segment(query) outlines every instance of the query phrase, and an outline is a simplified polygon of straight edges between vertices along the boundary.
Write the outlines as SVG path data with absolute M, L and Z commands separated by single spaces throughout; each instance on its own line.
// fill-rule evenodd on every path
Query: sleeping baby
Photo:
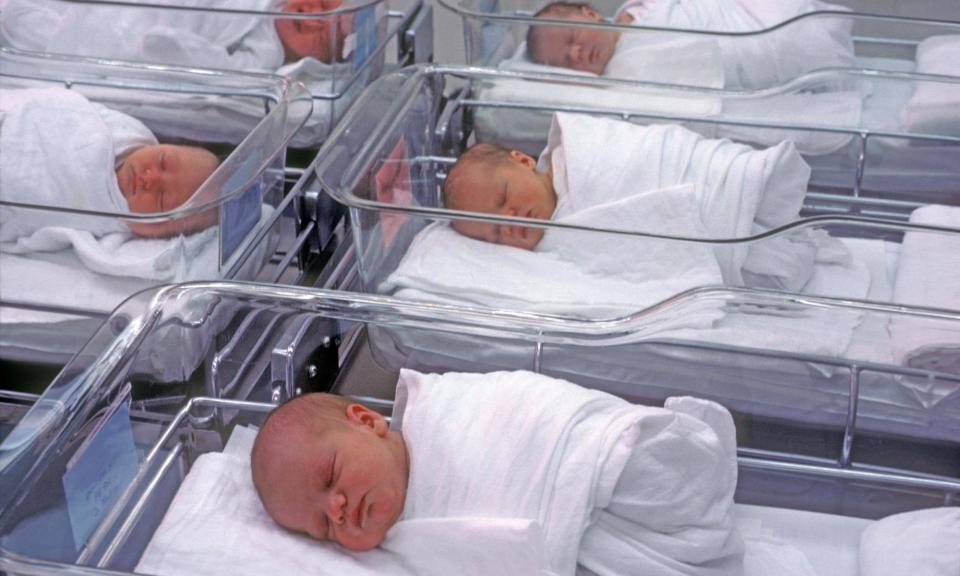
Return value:
M 33 51 L 125 59 L 197 67 L 273 72 L 284 64 L 308 57 L 327 63 L 345 60 L 349 55 L 348 41 L 353 25 L 352 13 L 328 18 L 302 19 L 264 17 L 253 14 L 237 14 L 210 11 L 225 6 L 221 0 L 183 0 L 177 3 L 195 10 L 119 8 L 46 0 L 9 0 L 0 27 L 0 35 L 15 47 Z M 233 0 L 228 8 L 256 12 L 278 11 L 301 14 L 326 12 L 341 7 L 343 0 Z
M 733 495 L 737 479 L 735 428 L 729 412 L 713 402 L 687 397 L 668 399 L 663 408 L 635 405 L 611 395 L 531 372 L 422 374 L 402 369 L 391 424 L 377 413 L 345 398 L 327 394 L 306 394 L 275 409 L 264 423 L 250 456 L 254 484 L 267 512 L 279 525 L 319 540 L 333 540 L 350 550 L 370 550 L 391 537 L 390 529 L 399 522 L 427 518 L 449 518 L 448 529 L 476 535 L 475 544 L 482 547 L 492 531 L 508 530 L 525 520 L 538 536 L 536 545 L 526 539 L 514 554 L 533 556 L 538 573 L 571 574 L 583 568 L 595 574 L 726 575 L 742 574 L 742 541 L 733 523 Z M 458 551 L 439 548 L 431 552 L 448 566 L 457 560 Z
M 148 128 L 135 118 L 90 101 L 75 91 L 62 88 L 5 90 L 0 95 L 0 197 L 5 202 L 110 214 L 151 214 L 168 212 L 185 204 L 218 166 L 218 158 L 206 149 L 181 145 L 159 144 Z M 179 218 L 155 222 L 125 221 L 117 217 L 103 217 L 71 212 L 57 212 L 53 219 L 50 211 L 9 205 L 0 206 L 0 240 L 5 251 L 27 251 L 30 237 L 39 230 L 53 226 L 87 231 L 97 237 L 113 232 L 131 232 L 138 236 L 159 237 L 190 233 L 214 225 L 217 213 L 210 209 Z
M 553 118 L 547 144 L 539 159 L 489 143 L 475 145 L 466 151 L 451 168 L 442 189 L 446 209 L 546 220 L 603 229 L 708 239 L 744 238 L 796 222 L 805 197 L 811 170 L 789 141 L 762 150 L 723 139 L 709 139 L 677 125 L 642 125 L 585 115 L 557 113 Z M 450 223 L 455 230 L 474 239 L 556 255 L 579 266 L 627 274 L 634 266 L 645 278 L 653 261 L 667 259 L 687 269 L 719 268 L 723 283 L 799 291 L 810 278 L 814 263 L 847 258 L 844 251 L 822 233 L 802 229 L 751 243 L 702 245 L 565 230 L 561 228 L 453 219 Z M 663 247 L 662 253 L 651 252 L 653 246 Z M 670 278 L 677 274 L 663 270 Z
M 779 85 L 817 68 L 851 65 L 853 49 L 848 24 L 834 16 L 812 20 L 800 20 L 762 34 L 733 36 L 679 35 L 646 30 L 633 32 L 609 26 L 588 26 L 534 25 L 529 28 L 526 39 L 526 54 L 531 62 L 617 78 L 731 89 L 758 89 Z M 764 0 L 628 0 L 618 11 L 614 19 L 615 24 L 659 28 L 671 28 L 725 32 L 752 32 L 774 27 L 801 14 L 821 10 L 847 10 L 818 0 L 793 0 L 786 2 L 768 2 Z M 606 19 L 589 3 L 559 1 L 548 4 L 535 14 L 536 18 L 595 24 L 604 24 Z

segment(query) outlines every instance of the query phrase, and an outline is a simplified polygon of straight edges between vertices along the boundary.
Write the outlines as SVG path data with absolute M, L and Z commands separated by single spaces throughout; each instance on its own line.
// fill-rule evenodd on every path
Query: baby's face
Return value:
M 334 541 L 351 550 L 361 551 L 377 547 L 401 515 L 406 495 L 407 475 L 384 439 L 371 429 L 361 425 L 351 424 L 349 428 L 328 431 L 321 440 L 313 439 L 303 442 L 286 442 L 277 449 L 290 451 L 281 456 L 283 464 L 274 481 L 277 487 L 273 496 L 265 500 L 271 515 L 279 524 L 291 530 L 304 533 L 315 539 Z
M 116 170 L 119 187 L 132 213 L 147 214 L 170 211 L 184 204 L 213 172 L 218 164 L 216 156 L 203 148 L 162 144 L 139 148 L 128 156 Z
M 556 207 L 556 197 L 550 176 L 536 171 L 536 162 L 532 157 L 517 151 L 512 151 L 510 160 L 499 164 L 492 174 L 480 167 L 473 167 L 462 176 L 463 181 L 457 184 L 458 191 L 451 196 L 448 208 L 474 212 L 549 220 Z M 517 225 L 458 220 L 451 223 L 459 233 L 479 240 L 532 250 L 542 238 L 544 229 Z
M 539 51 L 543 56 L 542 64 L 567 68 L 597 74 L 602 74 L 614 53 L 618 38 L 617 31 L 596 28 L 553 26 L 545 26 L 542 32 Z M 591 9 L 585 8 L 574 14 L 563 19 L 584 22 L 603 22 L 602 15 Z
M 335 17 L 297 20 L 293 19 L 278 19 L 275 24 L 278 35 L 286 51 L 288 61 L 309 57 L 328 63 L 340 59 L 346 36 L 351 32 L 352 15 L 346 14 Z M 283 12 L 300 13 L 320 13 L 336 9 L 342 5 L 342 0 L 291 0 L 282 7 Z

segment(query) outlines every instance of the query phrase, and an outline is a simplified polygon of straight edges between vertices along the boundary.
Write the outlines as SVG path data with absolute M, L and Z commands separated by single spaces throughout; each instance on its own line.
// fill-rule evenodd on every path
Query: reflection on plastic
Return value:
M 412 195 L 410 185 L 410 171 L 404 138 L 401 137 L 374 176 L 377 200 L 386 203 L 404 205 L 410 205 L 412 201 Z M 388 247 L 408 216 L 398 213 L 382 212 L 380 216 L 384 243 L 384 247 Z

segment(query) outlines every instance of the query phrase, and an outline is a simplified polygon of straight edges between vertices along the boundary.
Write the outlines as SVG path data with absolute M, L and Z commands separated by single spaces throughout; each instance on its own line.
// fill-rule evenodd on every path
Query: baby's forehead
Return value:
M 462 171 L 451 182 L 449 203 L 460 206 L 472 205 L 487 198 L 491 192 L 498 188 L 502 179 L 502 171 L 498 170 L 498 166 L 478 161 L 463 167 Z

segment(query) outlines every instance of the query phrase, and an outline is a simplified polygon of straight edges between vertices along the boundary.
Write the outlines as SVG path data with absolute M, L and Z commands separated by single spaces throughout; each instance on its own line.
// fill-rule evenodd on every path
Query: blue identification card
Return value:
M 221 208 L 220 221 L 221 232 L 220 253 L 220 262 L 223 267 L 247 236 L 257 225 L 261 216 L 261 184 L 259 180 L 252 183 L 247 190 L 235 198 L 223 204 Z
M 98 430 L 94 431 L 68 464 L 62 480 L 75 547 L 79 551 L 97 525 L 136 475 L 139 465 L 139 457 L 134 443 L 129 414 L 129 396 L 116 405 L 111 413 L 105 415 Z
M 377 23 L 375 6 L 370 6 L 355 13 L 354 18 L 354 31 L 356 44 L 353 56 L 354 70 L 359 70 L 374 53 L 377 48 Z

